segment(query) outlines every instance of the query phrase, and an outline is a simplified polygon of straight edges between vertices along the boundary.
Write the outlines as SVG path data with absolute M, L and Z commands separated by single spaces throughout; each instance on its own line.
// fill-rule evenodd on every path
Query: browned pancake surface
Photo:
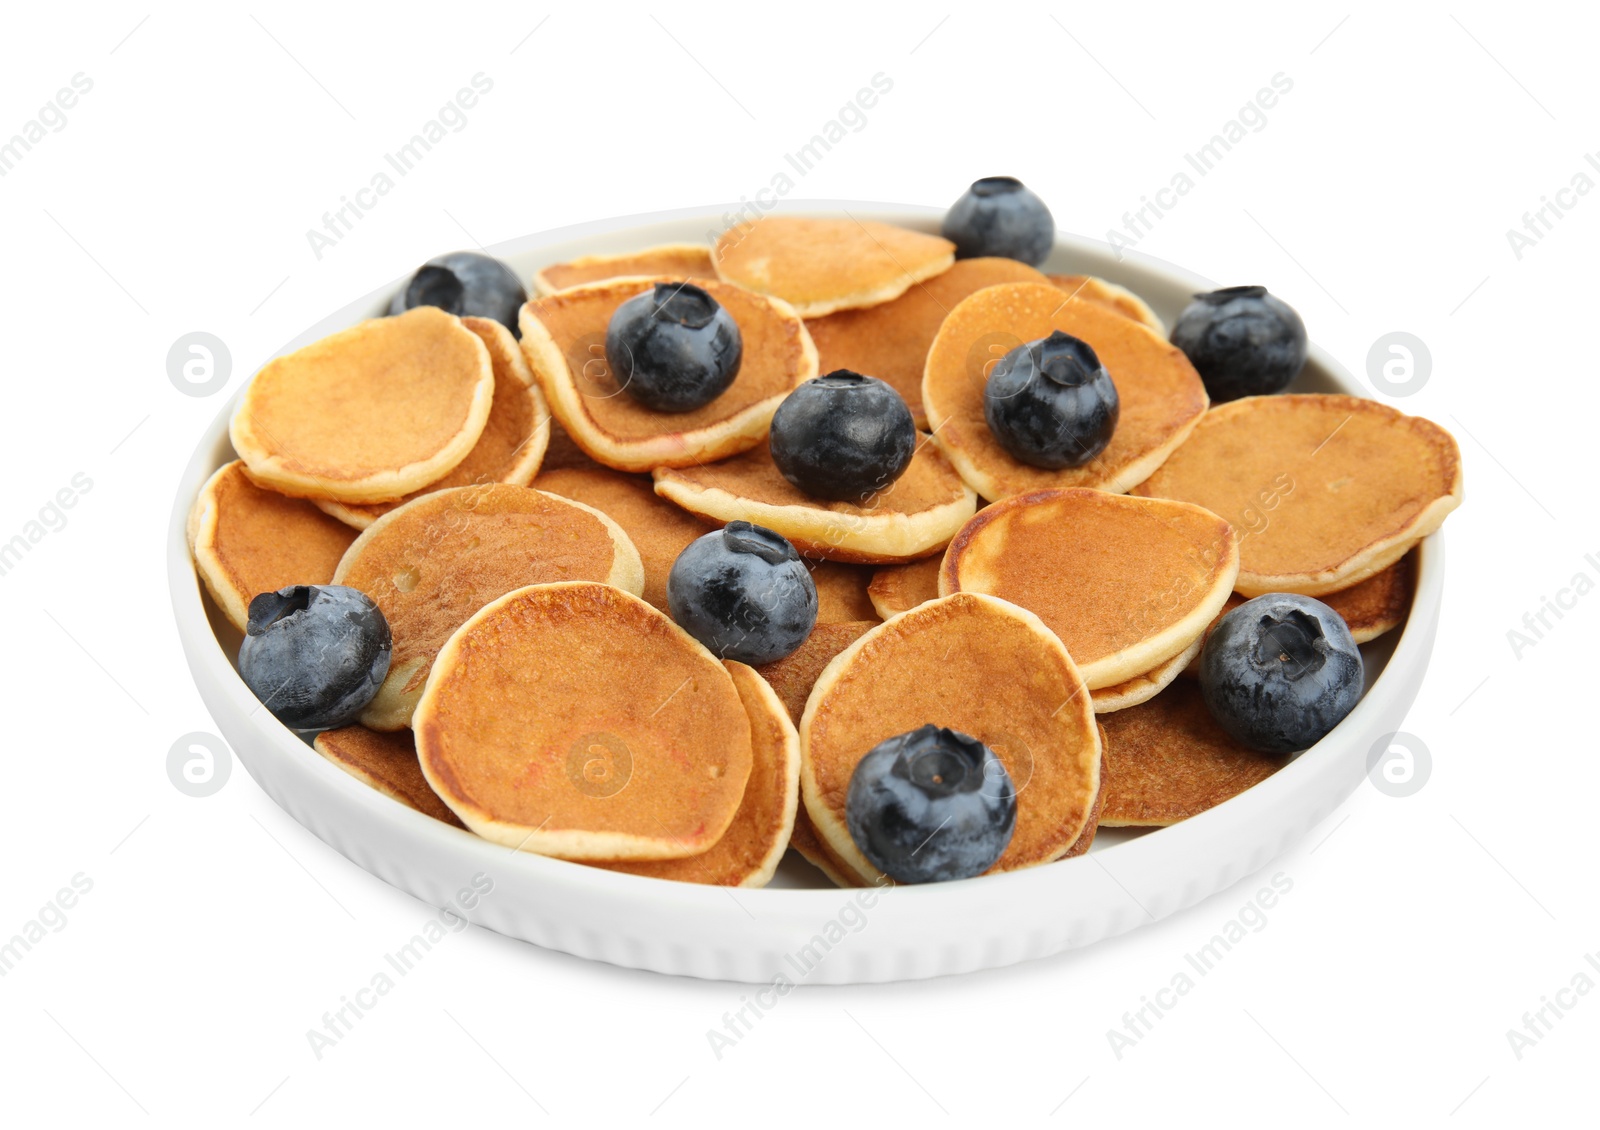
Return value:
M 409 730 L 387 733 L 376 732 L 359 725 L 319 733 L 312 744 L 321 755 L 358 779 L 419 812 L 456 827 L 466 827 L 432 790 L 420 768 L 412 735 Z
M 396 502 L 369 504 L 336 504 L 331 512 L 361 529 L 404 502 L 433 491 L 453 487 L 503 482 L 526 485 L 538 469 L 549 439 L 549 415 L 542 395 L 537 388 L 514 336 L 493 319 L 462 317 L 462 324 L 481 338 L 489 352 L 495 383 L 489 416 L 475 446 L 455 468 L 436 481 Z
M 525 588 L 488 607 L 449 642 L 416 715 L 417 747 L 427 779 L 474 832 L 512 847 L 574 859 L 670 859 L 708 851 L 730 826 L 744 793 L 752 762 L 751 724 L 729 671 L 667 617 L 639 599 L 604 584 L 578 583 Z
M 986 257 L 957 260 L 948 270 L 910 288 L 897 299 L 864 309 L 845 310 L 806 322 L 817 348 L 821 374 L 844 368 L 886 381 L 906 400 L 919 427 L 925 427 L 926 416 L 922 407 L 921 384 L 928 351 L 943 320 L 960 301 L 981 288 L 1005 282 L 1044 281 L 1044 276 L 1034 268 L 1013 259 Z
M 224 466 L 205 486 L 190 525 L 191 547 L 200 559 L 201 574 L 218 605 L 238 629 L 244 629 L 249 601 L 258 594 L 297 584 L 329 584 L 340 560 L 356 535 L 353 530 L 318 510 L 311 502 L 288 497 L 253 483 L 240 460 Z
M 876 621 L 858 621 L 843 623 L 818 623 L 806 640 L 796 651 L 784 658 L 756 669 L 768 681 L 784 704 L 792 720 L 798 725 L 808 698 L 819 674 L 833 658 L 875 625 Z
M 923 386 L 924 405 L 937 440 L 979 493 L 992 500 L 1039 488 L 1085 486 L 1121 493 L 1145 478 L 1195 424 L 1207 407 L 1207 398 L 1198 374 L 1179 350 L 1142 325 L 1094 303 L 1072 298 L 1048 284 L 1018 283 L 984 289 L 963 300 L 943 323 L 929 353 Z M 1119 392 L 1119 420 L 1109 444 L 1092 462 L 1077 468 L 1050 471 L 1021 463 L 1004 450 L 990 432 L 984 415 L 983 391 L 994 363 L 1016 346 L 1046 337 L 1056 329 L 1086 341 L 1094 349 Z
M 1164 466 L 1136 489 L 1140 495 L 1181 499 L 1202 505 L 1232 522 L 1240 532 L 1240 591 L 1250 595 L 1268 591 L 1328 592 L 1347 587 L 1393 562 L 1418 538 L 1434 530 L 1460 501 L 1462 488 L 1460 451 L 1450 434 L 1429 421 L 1405 415 L 1379 402 L 1341 395 L 1298 394 L 1238 399 L 1211 410 Z
M 269 362 L 253 379 L 232 425 L 234 444 L 258 478 L 295 493 L 359 502 L 397 498 L 442 476 L 466 456 L 484 427 L 493 393 L 492 369 L 484 343 L 455 317 L 433 307 L 418 307 L 398 316 L 372 319 Z
M 752 668 L 736 662 L 725 663 L 748 715 L 751 728 L 752 764 L 743 797 L 733 821 L 714 845 L 699 855 L 664 861 L 600 864 L 612 869 L 655 878 L 724 886 L 764 885 L 788 842 L 797 805 L 799 762 L 798 739 L 794 725 L 770 688 Z
M 651 478 L 597 467 L 593 469 L 568 468 L 542 472 L 533 485 L 539 489 L 583 502 L 609 515 L 628 535 L 639 552 L 644 570 L 644 600 L 667 613 L 666 584 L 673 562 L 692 541 L 715 528 L 655 494 Z
M 1018 790 L 1018 815 L 1011 843 L 992 870 L 1011 870 L 1059 858 L 1081 837 L 1098 791 L 1099 743 L 1087 691 L 1060 642 L 1033 615 L 989 597 L 961 592 L 913 610 L 880 625 L 835 659 L 815 685 L 801 724 L 804 801 L 820 836 L 863 877 L 872 872 L 845 829 L 844 811 L 850 779 L 860 758 L 882 741 L 930 723 L 967 733 L 988 745 L 1001 758 Z
M 943 558 L 937 555 L 919 561 L 901 565 L 882 566 L 875 571 L 869 587 L 869 596 L 879 616 L 884 619 L 939 597 L 938 578 Z
M 1179 680 L 1146 703 L 1101 717 L 1107 736 L 1107 797 L 1101 819 L 1102 826 L 1159 826 L 1172 824 L 1204 811 L 1258 784 L 1287 763 L 1286 757 L 1256 753 L 1236 745 L 1210 716 L 1197 682 Z
M 868 593 L 874 570 L 868 566 L 829 561 L 807 560 L 807 565 L 817 589 L 819 607 L 817 620 L 818 624 L 869 621 L 879 618 Z
M 670 244 L 618 255 L 588 256 L 564 263 L 552 264 L 541 269 L 534 279 L 542 290 L 551 291 L 616 277 L 661 275 L 697 279 L 716 277 L 708 247 L 692 244 Z
M 1052 274 L 1047 276 L 1049 282 L 1067 293 L 1111 310 L 1146 325 L 1158 334 L 1164 334 L 1164 327 L 1144 301 L 1124 288 L 1093 276 L 1065 274 Z
M 788 301 L 805 318 L 845 309 L 876 304 L 898 297 L 917 282 L 941 273 L 954 262 L 954 245 L 945 239 L 871 220 L 770 216 L 728 229 L 712 250 L 718 276 L 760 293 L 773 295 Z

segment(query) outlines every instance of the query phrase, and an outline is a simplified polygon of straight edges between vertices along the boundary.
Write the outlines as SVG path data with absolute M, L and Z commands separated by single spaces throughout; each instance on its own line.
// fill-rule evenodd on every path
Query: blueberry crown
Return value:
M 988 197 L 1004 195 L 1019 191 L 1024 187 L 1022 182 L 1015 178 L 1007 176 L 984 177 L 972 183 L 971 192 L 975 195 L 981 197 Z
M 1255 662 L 1262 667 L 1280 666 L 1291 680 L 1314 673 L 1325 664 L 1328 647 L 1321 622 L 1314 616 L 1300 609 L 1293 609 L 1281 617 L 1269 613 L 1260 617 Z
M 772 530 L 741 520 L 734 520 L 722 530 L 724 545 L 731 553 L 754 554 L 773 566 L 798 559 L 798 553 L 787 539 Z
M 247 634 L 253 636 L 261 634 L 278 622 L 308 608 L 316 596 L 314 586 L 296 584 L 277 591 L 258 594 L 251 601 L 248 609 Z
M 1102 369 L 1099 359 L 1087 342 L 1056 329 L 1049 337 L 1030 344 L 1029 349 L 1035 366 L 1044 376 L 1055 384 L 1067 387 L 1076 387 L 1093 379 Z
M 1215 306 L 1240 298 L 1261 298 L 1268 294 L 1267 288 L 1259 285 L 1244 285 L 1223 288 L 1207 293 L 1193 295 L 1196 300 Z
M 875 379 L 847 369 L 838 369 L 826 374 L 812 379 L 811 383 L 818 387 L 832 389 L 860 388 L 875 383 Z
M 721 309 L 720 304 L 704 289 L 685 282 L 675 283 L 658 283 L 654 285 L 652 316 L 657 320 L 672 322 L 694 329 L 702 328 L 709 324 Z
M 928 724 L 899 737 L 900 751 L 892 771 L 930 795 L 941 796 L 961 792 L 979 792 L 983 787 L 991 753 L 984 744 L 971 736 L 946 728 Z

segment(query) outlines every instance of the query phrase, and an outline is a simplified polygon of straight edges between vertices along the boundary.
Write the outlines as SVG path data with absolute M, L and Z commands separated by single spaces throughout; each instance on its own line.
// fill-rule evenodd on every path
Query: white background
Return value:
M 1518 260 L 1505 237 L 1600 149 L 1589 12 L 1518 5 L 1060 5 L 1049 8 L 770 4 L 648 10 L 315 4 L 257 8 L 12 5 L 1 18 L 0 137 L 10 136 L 79 71 L 94 87 L 0 182 L 0 283 L 5 341 L 0 540 L 8 539 L 80 471 L 94 486 L 1 583 L 8 731 L 0 856 L 0 937 L 20 929 L 80 871 L 94 886 L 0 984 L 0 1086 L 8 1122 L 279 1124 L 656 1120 L 721 1125 L 941 1118 L 1091 1123 L 1369 1119 L 1497 1124 L 1588 1106 L 1600 1007 L 1593 992 L 1518 1060 L 1506 1036 L 1600 951 L 1594 865 L 1596 596 L 1588 595 L 1518 658 L 1506 633 L 1581 572 L 1600 580 L 1600 536 L 1593 509 L 1595 263 L 1600 192 L 1586 197 Z M 1373 340 L 1404 329 L 1431 347 L 1432 378 L 1398 405 L 1455 430 L 1467 461 L 1468 503 L 1450 520 L 1447 606 L 1430 675 L 1406 727 L 1432 750 L 1433 774 L 1417 795 L 1395 800 L 1368 786 L 1264 874 L 1135 934 L 1055 959 L 936 983 L 795 992 L 718 1062 L 705 1039 L 745 989 L 618 970 L 542 951 L 475 928 L 453 936 L 319 1062 L 304 1036 L 428 918 L 429 908 L 358 870 L 281 814 L 242 770 L 213 798 L 181 796 L 163 769 L 177 735 L 214 728 L 190 683 L 171 624 L 161 545 L 177 472 L 223 399 L 180 395 L 164 371 L 171 342 L 193 329 L 220 335 L 235 359 L 229 394 L 293 334 L 437 253 L 585 220 L 750 197 L 878 71 L 894 88 L 792 195 L 944 205 L 977 176 L 1010 172 L 1042 193 L 1063 229 L 1103 237 L 1280 71 L 1294 89 L 1138 246 L 1225 283 L 1265 283 L 1300 309 L 1313 337 L 1364 379 Z M 467 120 L 319 262 L 304 236 L 477 71 L 495 83 Z M 1119 1060 L 1105 1037 L 1280 869 L 1294 888 L 1213 974 Z

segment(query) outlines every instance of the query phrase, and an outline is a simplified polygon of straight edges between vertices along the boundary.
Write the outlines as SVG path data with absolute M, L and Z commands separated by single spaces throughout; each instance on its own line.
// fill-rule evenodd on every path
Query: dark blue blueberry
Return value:
M 463 251 L 435 257 L 419 268 L 403 288 L 392 297 L 388 313 L 393 315 L 424 305 L 442 308 L 451 314 L 482 317 L 497 321 L 519 336 L 518 314 L 528 295 L 514 271 L 501 261 L 477 252 Z
M 618 384 L 635 400 L 655 412 L 683 412 L 705 406 L 726 390 L 737 376 L 742 358 L 742 335 L 731 315 L 704 289 L 686 282 L 661 283 L 621 304 L 612 314 L 605 339 L 606 359 Z
M 942 235 L 956 244 L 957 258 L 988 256 L 1010 257 L 1034 266 L 1042 264 L 1054 247 L 1055 227 L 1051 213 L 1042 200 L 1018 180 L 1011 177 L 988 177 L 976 181 L 949 210 L 943 222 Z
M 1042 468 L 1057 469 L 1081 466 L 1096 457 L 1109 443 L 1119 419 L 1120 403 L 1116 387 L 1092 348 L 1086 342 L 1056 330 L 1049 337 L 1011 349 L 994 367 L 984 390 L 984 415 L 991 432 L 1006 451 L 1019 461 Z
M 1260 286 L 1237 286 L 1197 295 L 1179 316 L 1169 340 L 1183 351 L 1200 375 L 1213 404 L 1248 396 L 1281 393 L 1301 371 L 1307 357 L 1307 333 L 1303 322 L 1295 310 Z
M 972 877 L 986 871 L 999 859 L 1012 839 L 1017 815 L 1017 794 L 1003 763 L 987 746 L 966 734 L 929 724 L 879 743 L 862 758 L 852 776 L 846 800 L 846 823 L 854 843 L 873 866 L 900 883 L 924 883 Z
M 683 550 L 672 565 L 667 584 L 669 609 L 674 620 L 718 657 L 757 666 L 777 661 L 795 651 L 809 636 L 818 615 L 818 595 L 810 572 L 789 540 L 766 528 L 736 520 L 724 528 L 701 536 Z
M 909 466 L 917 445 L 917 433 L 909 407 L 894 388 L 882 380 L 841 369 L 805 382 L 788 395 L 779 406 L 770 425 L 769 448 L 775 464 L 787 480 L 809 496 L 862 504 L 893 484 Z
M 1256 751 L 1281 754 L 1306 749 L 1324 737 L 1355 707 L 1363 691 L 1364 669 L 1361 654 L 1342 617 L 1325 603 L 1303 595 L 1276 593 L 1251 599 L 1225 616 L 1206 642 L 1201 657 L 1201 688 L 1210 713 L 1235 741 Z
M 239 672 L 249 688 L 284 725 L 297 730 L 320 730 L 342 726 L 354 721 L 376 694 L 387 674 L 391 658 L 391 631 L 379 607 L 363 592 L 344 586 L 297 585 L 254 596 L 249 606 L 246 634 L 238 656 Z

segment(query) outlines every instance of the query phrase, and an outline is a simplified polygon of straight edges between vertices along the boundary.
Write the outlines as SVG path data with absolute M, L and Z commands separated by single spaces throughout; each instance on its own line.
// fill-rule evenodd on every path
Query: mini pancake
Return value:
M 818 612 L 817 623 L 842 623 L 877 620 L 878 616 L 868 592 L 874 570 L 868 566 L 829 561 L 808 559 L 806 563 L 818 593 Z
M 866 564 L 892 563 L 924 557 L 941 549 L 976 510 L 976 497 L 937 448 L 924 437 L 904 474 L 868 506 L 814 498 L 788 482 L 776 468 L 767 444 L 720 462 L 685 468 L 661 468 L 654 473 L 657 493 L 707 520 L 723 523 L 741 519 L 772 529 L 789 539 L 805 556 Z
M 774 689 L 797 726 L 802 716 L 806 703 L 819 675 L 832 659 L 876 625 L 874 620 L 835 623 L 818 623 L 798 649 L 784 658 L 756 669 Z
M 938 578 L 943 556 L 934 556 L 902 565 L 883 566 L 875 571 L 869 587 L 869 597 L 879 617 L 886 620 L 895 615 L 939 597 Z
M 1462 466 L 1456 441 L 1447 431 L 1424 419 L 1408 416 L 1376 401 L 1341 395 L 1302 394 L 1243 398 L 1213 408 L 1163 467 L 1137 488 L 1138 495 L 1185 500 L 1209 508 L 1239 529 L 1241 563 L 1236 589 L 1247 596 L 1284 591 L 1316 596 L 1349 588 L 1399 560 L 1417 541 L 1436 530 L 1463 498 Z
M 800 757 L 797 732 L 782 703 L 767 683 L 751 667 L 728 660 L 726 666 L 747 713 L 751 729 L 752 761 L 749 777 L 735 817 L 721 837 L 706 852 L 685 858 L 652 862 L 602 863 L 597 865 L 642 876 L 722 886 L 764 887 L 770 880 L 789 843 L 798 806 Z
M 1166 337 L 1166 329 L 1160 319 L 1148 305 L 1134 293 L 1119 285 L 1093 276 L 1060 274 L 1047 275 L 1050 283 L 1074 296 L 1107 308 L 1143 324 L 1162 337 Z
M 510 591 L 534 584 L 579 580 L 604 582 L 637 594 L 642 590 L 643 570 L 638 551 L 620 527 L 608 516 L 579 502 L 518 485 L 492 484 L 450 489 L 427 494 L 379 518 L 350 546 L 334 574 L 334 582 L 355 587 L 374 599 L 387 620 L 393 637 L 391 665 L 386 680 L 359 720 L 370 728 L 387 731 L 408 725 L 434 657 L 453 632 L 484 605 Z
M 663 860 L 698 855 L 711 849 L 730 827 L 738 811 L 752 767 L 751 724 L 733 677 L 711 653 L 647 602 L 612 586 L 589 581 L 523 587 L 488 604 L 464 623 L 441 649 L 416 712 L 416 739 L 421 767 L 431 787 L 475 834 L 509 847 L 574 860 Z
M 1218 516 L 1198 506 L 1074 489 L 1029 492 L 986 507 L 959 532 L 944 556 L 939 578 L 940 592 L 977 591 L 999 597 L 1035 612 L 1061 638 L 1090 690 L 1112 688 L 1173 660 L 1197 640 L 1233 590 L 1239 558 L 1232 528 Z
M 242 461 L 235 460 L 218 469 L 202 488 L 187 518 L 187 536 L 198 572 L 214 601 L 230 622 L 242 632 L 246 627 L 249 602 L 258 594 L 297 584 L 325 584 L 331 581 L 340 559 L 356 536 L 352 530 L 319 511 L 310 501 L 285 496 L 257 485 L 247 474 Z
M 359 780 L 387 796 L 425 815 L 460 828 L 466 827 L 432 790 L 421 771 L 412 734 L 408 729 L 390 733 L 379 733 L 358 725 L 318 733 L 312 747 L 326 759 Z
M 919 428 L 927 425 L 921 399 L 922 378 L 928 351 L 944 319 L 962 299 L 982 288 L 1006 282 L 1046 281 L 1039 271 L 1014 259 L 983 257 L 956 261 L 948 270 L 910 288 L 896 299 L 863 309 L 845 310 L 806 322 L 819 354 L 819 372 L 828 373 L 842 368 L 879 378 L 890 384 L 905 399 Z
M 1398 627 L 1404 620 L 1414 594 L 1416 554 L 1415 549 L 1394 564 L 1350 588 L 1317 597 L 1344 618 L 1356 644 L 1367 643 Z M 1234 592 L 1208 627 L 1201 641 L 1202 645 L 1225 615 L 1245 602 L 1246 597 Z M 1182 673 L 1187 676 L 1199 677 L 1198 654 Z
M 1288 757 L 1256 753 L 1235 744 L 1210 715 L 1197 683 L 1182 680 L 1144 704 L 1102 718 L 1108 736 L 1106 800 L 1100 821 L 1102 827 L 1167 826 L 1202 812 L 1263 781 L 1287 763 Z
M 522 350 L 556 417 L 578 445 L 597 462 L 625 471 L 647 472 L 661 466 L 693 465 L 746 450 L 764 440 L 779 402 L 796 386 L 817 375 L 817 353 L 803 322 L 786 303 L 715 280 L 695 279 L 734 319 L 742 337 L 742 361 L 737 376 L 726 391 L 701 408 L 671 414 L 646 408 L 618 386 L 603 348 L 610 318 L 619 305 L 660 282 L 685 281 L 662 277 L 634 277 L 590 283 L 531 300 L 521 310 Z
M 1066 296 L 1055 286 L 1021 283 L 985 288 L 962 301 L 943 322 L 929 353 L 923 381 L 923 403 L 935 438 L 967 483 L 986 499 L 997 500 L 1034 489 L 1083 486 L 1121 494 L 1146 479 L 1193 430 L 1209 403 L 1199 376 L 1182 352 L 1141 324 L 1090 301 Z M 1048 336 L 1055 329 L 1087 341 L 1107 370 L 1119 394 L 1119 420 L 1109 444 L 1094 460 L 1080 467 L 1049 471 L 1019 462 L 1003 449 L 990 431 L 984 416 L 983 391 L 993 364 L 1013 348 Z
M 1077 857 L 1088 852 L 1098 831 L 1106 797 L 1107 761 L 1106 749 L 1108 739 L 1105 727 L 1097 723 L 1097 731 L 1101 749 L 1099 778 L 1100 784 L 1087 820 L 1080 836 L 1060 858 L 1064 859 Z
M 817 318 L 840 310 L 869 307 L 895 299 L 912 287 L 949 269 L 954 261 L 954 244 L 942 238 L 875 221 L 785 216 L 768 216 L 726 230 L 711 249 L 718 277 L 753 291 L 784 299 L 804 318 Z
M 1011 842 L 991 872 L 1014 870 L 1060 858 L 1082 836 L 1099 789 L 1100 745 L 1087 691 L 1067 650 L 1036 615 L 1004 601 L 976 593 L 958 593 L 912 610 L 873 628 L 829 663 L 813 689 L 800 725 L 803 801 L 820 838 L 860 879 L 876 883 L 881 877 L 856 847 L 845 826 L 845 801 L 852 774 L 861 758 L 878 743 L 931 722 L 966 733 L 988 745 L 1007 767 L 1018 793 L 1017 821 Z
M 1151 670 L 1112 686 L 1091 691 L 1091 698 L 1095 714 L 1106 714 L 1129 708 L 1151 699 L 1197 662 L 1204 642 L 1203 634 L 1177 654 Z
M 491 360 L 483 340 L 454 316 L 427 305 L 397 316 L 371 319 L 267 363 L 250 382 L 230 425 L 232 443 L 256 480 L 283 493 L 355 503 L 392 501 L 440 479 L 464 460 L 485 428 L 496 385 Z
M 692 279 L 716 279 L 716 275 L 708 248 L 699 244 L 677 243 L 656 246 L 622 254 L 583 256 L 567 262 L 548 265 L 534 274 L 532 281 L 535 292 L 542 297 L 573 286 L 619 277 L 638 276 L 669 276 Z
M 859 888 L 867 885 L 836 858 L 816 833 L 803 805 L 799 804 L 789 846 L 839 888 Z
M 543 396 L 534 382 L 515 337 L 503 325 L 491 319 L 464 316 L 461 323 L 481 338 L 489 351 L 495 384 L 490 414 L 481 435 L 465 459 L 442 478 L 396 502 L 361 504 L 316 500 L 320 509 L 359 530 L 367 528 L 379 516 L 422 494 L 451 487 L 498 482 L 527 485 L 539 469 L 550 439 L 550 417 Z
M 674 561 L 692 541 L 715 528 L 655 494 L 650 478 L 599 467 L 592 469 L 569 468 L 542 472 L 533 484 L 536 488 L 583 503 L 613 518 L 639 551 L 644 573 L 642 595 L 647 602 L 670 615 L 666 592 L 667 580 Z

